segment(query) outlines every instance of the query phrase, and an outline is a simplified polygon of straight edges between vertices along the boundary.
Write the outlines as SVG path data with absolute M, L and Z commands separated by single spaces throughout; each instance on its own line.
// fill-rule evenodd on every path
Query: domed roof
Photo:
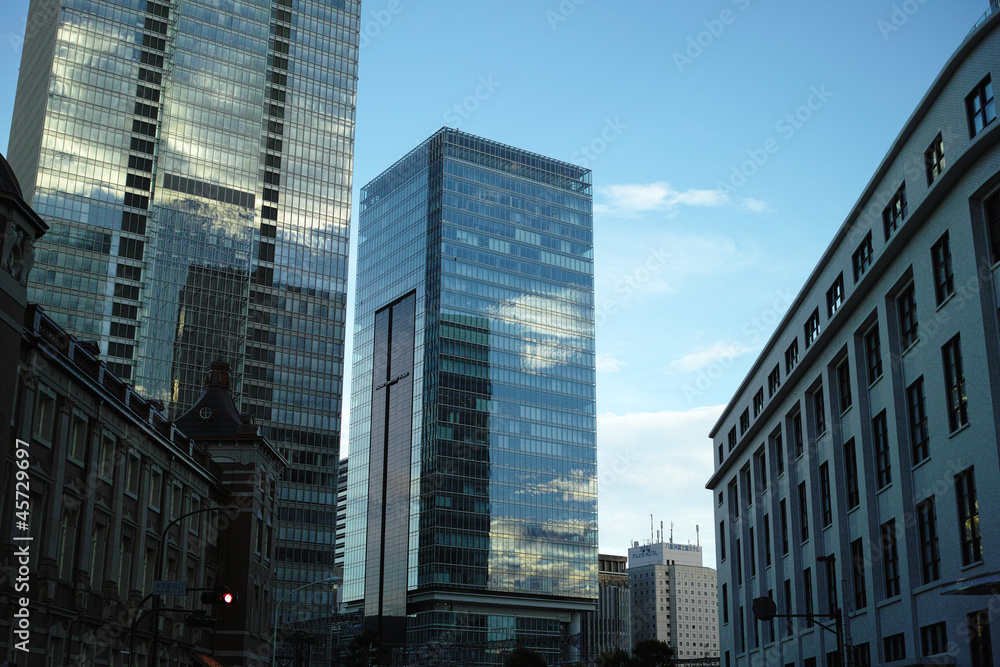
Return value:
M 0 153 L 0 193 L 14 194 L 19 198 L 23 199 L 22 191 L 12 168 L 4 156 Z

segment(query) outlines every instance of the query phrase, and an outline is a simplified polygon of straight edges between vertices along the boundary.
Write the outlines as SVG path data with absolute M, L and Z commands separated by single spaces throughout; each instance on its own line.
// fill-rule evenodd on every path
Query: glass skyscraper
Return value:
M 199 395 L 203 368 L 220 357 L 233 365 L 235 387 L 243 405 L 293 463 L 280 489 L 282 503 L 277 594 L 333 574 L 334 509 L 339 447 L 360 2 L 347 0 L 31 0 L 8 157 L 32 206 L 52 227 L 38 246 L 29 297 L 74 335 L 98 341 L 111 369 L 178 415 Z M 299 592 L 281 608 L 293 617 L 329 614 L 333 593 L 319 588 Z
M 522 643 L 558 660 L 578 657 L 580 612 L 593 610 L 598 593 L 592 196 L 589 170 L 449 129 L 442 129 L 361 190 L 344 599 L 348 605 L 363 606 L 367 624 L 393 646 L 404 646 L 414 664 L 501 664 L 503 654 Z

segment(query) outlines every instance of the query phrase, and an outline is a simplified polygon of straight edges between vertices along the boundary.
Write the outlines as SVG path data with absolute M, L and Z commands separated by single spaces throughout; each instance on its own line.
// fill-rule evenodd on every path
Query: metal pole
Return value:
M 162 576 L 166 561 L 166 536 L 171 528 L 183 519 L 197 514 L 225 509 L 237 512 L 245 511 L 250 508 L 240 508 L 236 506 L 228 506 L 224 507 L 209 507 L 196 510 L 183 514 L 169 522 L 162 532 L 159 548 L 159 557 L 157 567 L 157 575 Z M 159 636 L 159 625 L 160 595 L 154 595 L 153 618 L 153 630 L 151 646 L 152 667 L 158 667 L 158 660 L 157 647 Z

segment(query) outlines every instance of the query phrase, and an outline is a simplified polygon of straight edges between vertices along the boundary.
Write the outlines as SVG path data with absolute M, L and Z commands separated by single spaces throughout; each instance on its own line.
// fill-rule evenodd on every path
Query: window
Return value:
M 140 483 L 141 465 L 141 461 L 139 457 L 134 455 L 129 455 L 126 464 L 126 492 L 134 497 L 138 494 Z
M 782 548 L 782 554 L 787 556 L 789 548 L 788 532 L 787 511 L 787 504 L 785 499 L 781 499 L 779 505 L 781 530 Z
M 844 448 L 845 480 L 845 487 L 848 508 L 852 509 L 858 506 L 860 501 L 856 452 L 854 439 L 852 438 L 845 443 Z
M 862 644 L 857 644 L 852 647 L 853 660 L 853 664 L 857 667 L 871 667 L 870 647 L 867 642 Z
M 907 203 L 904 182 L 889 201 L 889 203 L 883 211 L 883 224 L 886 242 L 896 230 L 907 214 Z
M 909 415 L 910 437 L 913 461 L 914 464 L 921 462 L 929 457 L 929 438 L 923 387 L 923 378 L 921 377 L 907 388 L 907 399 Z
M 955 487 L 956 493 L 963 565 L 969 565 L 982 560 L 982 551 L 980 535 L 979 515 L 973 466 L 955 476 Z
M 969 123 L 970 137 L 974 137 L 996 119 L 995 105 L 990 76 L 988 74 L 966 98 L 966 107 Z
M 786 607 L 786 613 L 791 613 L 793 609 L 791 587 L 791 582 L 789 578 L 784 581 L 784 600 Z M 785 622 L 785 634 L 790 636 L 793 632 L 793 623 L 794 619 L 788 617 Z
M 921 564 L 921 583 L 926 584 L 938 580 L 940 576 L 940 556 L 937 531 L 934 498 L 932 497 L 916 505 Z
M 50 445 L 54 435 L 56 408 L 56 402 L 55 397 L 43 390 L 39 390 L 36 404 L 35 425 L 34 432 L 36 439 Z
M 773 397 L 780 387 L 780 369 L 778 365 L 776 365 L 768 376 L 768 396 L 769 398 Z
M 801 413 L 796 413 L 792 419 L 792 438 L 795 449 L 796 457 L 802 456 L 804 452 L 803 435 L 802 426 Z
M 935 288 L 936 304 L 940 305 L 950 296 L 954 293 L 954 279 L 948 233 L 947 230 L 931 248 Z M 994 262 L 996 259 L 996 254 L 994 254 Z
M 836 574 L 836 554 L 830 554 L 825 563 L 825 578 L 827 586 L 827 591 L 828 613 L 833 614 L 838 606 L 838 580 Z
M 839 392 L 840 410 L 842 414 L 852 406 L 852 395 L 850 383 L 850 377 L 849 362 L 845 359 L 837 368 L 837 383 Z
M 768 486 L 767 467 L 766 453 L 762 445 L 757 451 L 755 455 L 755 461 L 758 474 L 758 486 L 761 493 L 767 490 Z
M 722 585 L 722 605 L 723 623 L 728 625 L 729 621 L 728 594 L 728 585 L 724 583 Z
M 729 451 L 732 451 L 735 447 L 737 443 L 737 438 L 736 427 L 733 427 L 728 434 L 728 445 Z
M 917 325 L 918 325 L 914 286 L 912 282 L 900 295 L 897 300 L 897 307 L 899 318 L 899 324 L 901 343 L 901 349 L 905 350 L 917 341 L 918 337 Z
M 801 482 L 798 487 L 799 515 L 800 521 L 801 541 L 806 542 L 809 538 L 808 505 L 807 489 L 805 482 Z
M 814 622 L 811 615 L 814 613 L 813 606 L 813 590 L 811 574 L 811 568 L 805 568 L 803 575 L 803 581 L 805 608 L 805 614 L 809 615 L 805 620 L 807 629 L 813 627 Z
M 865 556 L 863 548 L 863 538 L 859 538 L 851 543 L 851 550 L 853 574 L 853 583 L 854 603 L 855 609 L 864 609 L 867 605 L 867 593 L 865 575 Z
M 724 459 L 724 450 L 722 441 L 720 439 L 718 446 L 718 462 L 719 464 L 723 463 Z
M 987 609 L 967 615 L 967 625 L 969 633 L 971 663 L 972 667 L 993 667 L 993 661 L 992 656 L 993 652 L 990 631 L 989 611 Z
M 865 238 L 853 254 L 852 257 L 852 263 L 854 278 L 854 282 L 857 283 L 871 265 L 873 260 L 873 255 L 872 236 L 870 230 Z
M 819 469 L 821 495 L 822 525 L 826 527 L 832 524 L 832 505 L 830 483 L 829 466 L 829 462 L 824 462 Z
M 893 635 L 883 638 L 883 644 L 884 658 L 885 662 L 890 662 L 904 660 L 906 657 L 905 637 L 903 633 Z
M 721 520 L 719 526 L 719 532 L 720 561 L 726 561 L 726 542 L 725 521 Z
M 794 339 L 785 352 L 785 361 L 786 375 L 788 375 L 797 364 L 799 356 L 798 353 L 798 347 L 797 338 Z
M 163 477 L 161 471 L 155 469 L 150 472 L 149 495 L 149 504 L 151 508 L 158 511 L 161 506 L 163 489 L 162 484 Z
M 760 387 L 753 397 L 753 404 L 754 418 L 758 417 L 763 409 L 764 405 L 764 396 L 763 387 Z
M 827 300 L 827 306 L 828 318 L 831 317 L 838 311 L 844 300 L 844 286 L 843 273 L 840 273 L 828 291 L 826 296 Z
M 816 437 L 823 435 L 826 431 L 825 410 L 825 400 L 822 385 L 812 395 L 813 407 L 816 430 Z
M 950 430 L 954 432 L 968 423 L 967 405 L 960 339 L 960 335 L 957 335 L 942 347 L 949 422 Z
M 941 653 L 945 653 L 948 649 L 946 626 L 946 622 L 940 622 L 920 628 L 922 653 L 925 657 Z
M 779 477 L 784 474 L 784 453 L 781 433 L 779 430 L 774 436 L 774 440 L 776 459 L 777 474 Z
M 764 542 L 765 556 L 765 567 L 771 566 L 772 562 L 771 532 L 770 527 L 769 514 L 763 514 L 763 521 Z
M 738 519 L 740 515 L 740 506 L 738 494 L 738 484 L 735 477 L 729 482 L 729 488 L 730 508 L 732 512 L 732 519 Z
M 749 546 L 750 573 L 751 577 L 756 577 L 756 557 L 757 545 L 754 536 L 754 528 L 750 527 L 748 532 Z
M 868 374 L 868 381 L 869 386 L 882 376 L 882 363 L 880 349 L 880 341 L 877 323 L 864 335 L 866 362 Z
M 993 264 L 1000 262 L 1000 190 L 986 199 L 984 203 L 984 211 L 986 219 L 988 236 L 991 250 L 991 259 Z
M 804 326 L 805 340 L 805 346 L 807 350 L 818 337 L 820 333 L 820 322 L 818 310 L 817 308 L 810 316 Z
M 891 467 L 891 459 L 886 417 L 886 413 L 884 410 L 872 420 L 872 432 L 875 456 L 877 489 L 881 489 L 890 484 L 892 480 Z
M 744 501 L 747 508 L 752 507 L 753 501 L 753 494 L 751 482 L 751 473 L 750 466 L 748 463 L 741 471 L 741 480 L 743 487 L 744 497 Z
M 741 539 L 737 538 L 735 543 L 736 557 L 737 583 L 738 586 L 742 586 L 743 582 L 742 561 Z
M 894 519 L 881 525 L 883 577 L 886 598 L 894 597 L 900 594 L 900 585 L 899 562 L 896 538 L 895 521 Z
M 924 153 L 925 168 L 927 180 L 927 184 L 931 185 L 941 173 L 945 167 L 945 161 L 942 135 L 939 133 L 931 144 Z
M 73 411 L 71 418 L 69 458 L 82 463 L 86 461 L 88 438 L 88 423 L 85 417 Z
M 740 435 L 743 436 L 748 429 L 750 424 L 750 418 L 748 409 L 744 409 L 740 416 Z

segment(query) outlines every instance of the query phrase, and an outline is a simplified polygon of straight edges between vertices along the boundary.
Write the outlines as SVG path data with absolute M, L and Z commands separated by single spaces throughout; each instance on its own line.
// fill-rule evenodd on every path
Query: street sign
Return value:
M 178 581 L 163 580 L 161 581 L 154 581 L 153 590 L 153 595 L 170 596 L 187 596 L 187 582 L 182 580 Z

